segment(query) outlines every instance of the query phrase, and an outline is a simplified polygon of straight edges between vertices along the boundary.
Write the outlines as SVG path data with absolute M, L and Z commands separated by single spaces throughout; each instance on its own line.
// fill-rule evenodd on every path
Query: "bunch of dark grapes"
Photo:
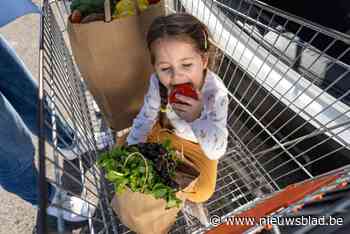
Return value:
M 171 187 L 176 189 L 180 186 L 174 181 L 174 175 L 176 166 L 176 161 L 174 161 L 171 155 L 161 144 L 155 143 L 138 143 L 140 144 L 131 145 L 127 148 L 136 147 L 141 154 L 145 157 L 153 162 L 155 166 L 155 168 L 159 176 L 163 179 L 164 183 Z

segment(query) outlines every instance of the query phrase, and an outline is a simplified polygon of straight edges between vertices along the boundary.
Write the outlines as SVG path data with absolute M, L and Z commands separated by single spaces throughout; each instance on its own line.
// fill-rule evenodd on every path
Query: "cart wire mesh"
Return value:
M 41 74 L 40 81 L 42 92 L 42 110 L 50 109 L 51 118 L 43 117 L 45 127 L 52 131 L 52 146 L 48 146 L 45 155 L 45 160 L 48 180 L 56 187 L 58 194 L 65 192 L 83 199 L 96 209 L 94 217 L 89 217 L 86 228 L 88 233 L 109 233 L 105 230 L 112 230 L 117 234 L 117 230 L 113 228 L 114 216 L 109 204 L 106 186 L 103 180 L 104 176 L 95 164 L 98 151 L 109 145 L 104 139 L 112 140 L 110 131 L 104 128 L 97 107 L 76 70 L 71 54 L 67 47 L 61 30 L 63 22 L 58 22 L 54 15 L 59 13 L 58 8 L 53 8 L 54 5 L 58 6 L 57 2 L 44 1 L 43 6 L 40 59 L 41 67 Z M 66 228 L 61 215 L 55 223 L 58 231 L 63 233 Z M 67 150 L 75 154 L 77 158 L 73 160 L 65 160 L 65 154 Z M 62 126 L 66 127 L 66 132 L 72 132 L 69 139 L 62 139 Z M 56 206 L 62 207 L 64 200 Z
M 209 27 L 216 49 L 213 56 L 216 60 L 215 72 L 221 77 L 229 91 L 229 113 L 228 117 L 229 143 L 225 156 L 220 160 L 216 190 L 211 199 L 205 203 L 210 215 L 225 217 L 234 214 L 275 193 L 291 184 L 313 178 L 348 165 L 350 161 L 350 106 L 350 36 L 295 16 L 255 0 L 165 0 L 167 14 L 178 12 L 187 12 L 195 16 Z M 42 111 L 47 108 L 53 113 L 49 120 L 42 118 L 46 126 L 52 129 L 53 146 L 47 145 L 43 161 L 46 165 L 47 177 L 59 190 L 80 197 L 96 207 L 95 215 L 89 219 L 88 225 L 81 229 L 81 233 L 132 233 L 117 219 L 110 206 L 110 200 L 113 194 L 109 183 L 104 180 L 103 172 L 95 164 L 99 152 L 114 145 L 114 135 L 105 123 L 99 109 L 80 75 L 70 51 L 65 28 L 69 6 L 69 1 L 44 1 L 42 20 L 41 73 Z M 60 119 L 65 119 L 66 124 L 74 133 L 72 138 L 78 148 L 77 159 L 72 161 L 64 160 L 64 153 L 58 145 Z M 200 232 L 212 227 L 204 227 L 197 223 L 189 223 L 181 213 L 171 233 Z M 67 228 L 60 217 L 57 222 L 57 229 L 62 232 Z M 42 153 L 44 145 L 40 143 L 39 147 Z

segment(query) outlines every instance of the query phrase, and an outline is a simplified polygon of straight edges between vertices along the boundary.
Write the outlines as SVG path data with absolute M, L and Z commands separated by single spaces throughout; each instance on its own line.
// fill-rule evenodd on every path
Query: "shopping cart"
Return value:
M 348 180 L 350 157 L 350 45 L 350 36 L 299 18 L 255 0 L 220 1 L 206 0 L 165 0 L 167 13 L 187 11 L 197 17 L 209 27 L 217 46 L 215 71 L 223 80 L 230 92 L 229 115 L 228 119 L 229 141 L 226 155 L 220 160 L 216 190 L 212 198 L 205 204 L 209 211 L 210 216 L 228 217 L 249 209 L 273 196 L 291 184 L 313 180 L 325 174 L 340 174 L 337 181 L 331 181 L 334 185 Z M 63 116 L 74 129 L 81 148 L 88 153 L 74 161 L 64 161 L 61 150 L 57 147 L 57 134 L 53 134 L 54 144 L 46 147 L 42 137 L 39 142 L 41 178 L 46 175 L 57 187 L 60 192 L 65 191 L 81 197 L 96 207 L 96 213 L 89 221 L 88 225 L 81 229 L 81 233 L 132 233 L 122 225 L 110 207 L 110 202 L 113 192 L 102 171 L 95 164 L 99 151 L 114 146 L 114 134 L 105 124 L 98 108 L 77 69 L 70 51 L 65 28 L 69 6 L 69 1 L 43 1 L 40 56 L 40 86 L 41 108 L 46 102 L 54 114 L 50 122 L 45 122 L 41 117 L 41 128 L 45 124 L 56 130 L 56 116 Z M 194 232 L 199 234 L 215 226 L 204 227 L 195 222 L 190 223 L 180 214 L 171 232 L 176 233 Z M 68 229 L 61 218 L 57 220 L 57 229 L 62 232 Z M 40 228 L 41 232 L 47 223 L 42 213 Z M 44 198 L 45 190 L 41 190 Z

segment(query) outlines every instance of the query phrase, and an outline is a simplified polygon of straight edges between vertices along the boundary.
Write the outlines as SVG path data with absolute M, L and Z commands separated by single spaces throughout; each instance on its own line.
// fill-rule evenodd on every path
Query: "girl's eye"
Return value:
M 161 71 L 167 71 L 171 68 L 161 68 Z
M 188 67 L 192 66 L 192 64 L 183 64 L 184 67 Z

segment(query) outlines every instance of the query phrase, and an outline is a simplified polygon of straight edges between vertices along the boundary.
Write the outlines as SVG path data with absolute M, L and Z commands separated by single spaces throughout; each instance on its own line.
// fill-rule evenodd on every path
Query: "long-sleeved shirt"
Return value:
M 199 144 L 207 157 L 212 160 L 218 159 L 224 155 L 226 151 L 228 137 L 227 122 L 228 102 L 227 89 L 221 79 L 214 73 L 208 70 L 201 92 L 203 96 L 203 108 L 200 117 L 192 122 L 187 122 L 179 117 L 172 108 L 170 104 L 167 105 L 168 110 L 166 114 L 174 128 L 174 133 L 178 136 L 185 139 Z M 144 99 L 144 104 L 136 118 L 134 119 L 132 127 L 127 139 L 128 145 L 134 144 L 142 142 L 146 142 L 147 137 L 157 120 L 161 104 L 161 100 L 159 90 L 159 81 L 155 74 L 151 74 L 150 83 L 148 91 Z

